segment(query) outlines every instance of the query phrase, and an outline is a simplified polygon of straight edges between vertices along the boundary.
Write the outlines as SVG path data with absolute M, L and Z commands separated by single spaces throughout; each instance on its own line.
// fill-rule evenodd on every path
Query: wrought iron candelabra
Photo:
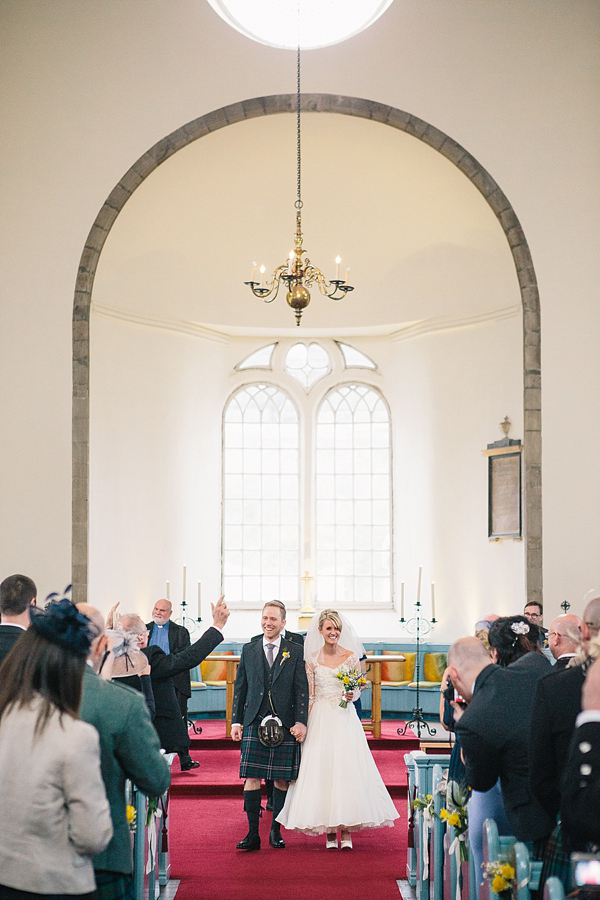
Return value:
M 405 735 L 410 727 L 416 726 L 417 735 L 420 741 L 421 735 L 421 729 L 426 730 L 429 735 L 436 735 L 436 728 L 430 725 L 424 718 L 423 711 L 420 705 L 420 671 L 421 667 L 420 654 L 421 634 L 426 635 L 430 633 L 437 623 L 436 619 L 427 620 L 421 614 L 421 603 L 418 598 L 415 604 L 415 615 L 406 621 L 403 615 L 399 621 L 410 635 L 412 633 L 416 648 L 415 669 L 416 693 L 416 705 L 412 710 L 411 718 L 403 726 L 397 729 L 398 735 Z
M 197 620 L 187 616 L 187 610 L 188 604 L 184 598 L 181 603 L 181 616 L 176 620 L 176 624 L 180 625 L 187 629 L 192 636 L 198 629 L 199 624 L 203 620 L 199 616 Z M 188 718 L 187 721 L 188 730 L 191 727 L 194 733 L 198 735 L 202 734 L 202 727 L 195 721 Z

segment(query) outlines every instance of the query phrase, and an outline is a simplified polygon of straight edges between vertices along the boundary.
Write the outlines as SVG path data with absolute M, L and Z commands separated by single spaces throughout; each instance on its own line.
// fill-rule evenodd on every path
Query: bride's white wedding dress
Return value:
M 339 706 L 344 688 L 336 676 L 339 668 L 332 669 L 318 663 L 308 663 L 307 668 L 313 702 L 308 721 L 307 735 L 302 747 L 302 757 L 297 781 L 290 784 L 284 807 L 277 820 L 287 829 L 301 831 L 312 836 L 335 831 L 340 825 L 352 830 L 393 825 L 398 813 L 376 767 L 361 724 L 351 701 L 345 709 Z M 358 656 L 352 655 L 343 664 L 355 669 L 359 668 Z

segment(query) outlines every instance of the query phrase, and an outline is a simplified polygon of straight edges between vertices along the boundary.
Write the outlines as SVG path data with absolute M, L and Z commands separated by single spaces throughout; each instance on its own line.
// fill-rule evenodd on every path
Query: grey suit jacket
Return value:
M 290 728 L 297 722 L 306 724 L 308 716 L 308 685 L 303 654 L 303 647 L 289 639 L 282 639 L 279 651 L 274 661 L 272 687 L 271 691 L 274 708 L 285 727 Z M 255 640 L 243 646 L 235 684 L 232 717 L 232 722 L 248 725 L 257 717 L 265 692 L 264 663 L 264 653 L 262 640 Z

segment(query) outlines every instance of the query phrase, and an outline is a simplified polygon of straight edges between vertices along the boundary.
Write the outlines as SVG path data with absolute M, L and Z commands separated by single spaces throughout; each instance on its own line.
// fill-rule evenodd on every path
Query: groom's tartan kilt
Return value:
M 277 747 L 269 748 L 264 746 L 260 741 L 258 735 L 259 719 L 244 727 L 242 741 L 240 767 L 240 778 L 257 778 L 290 781 L 295 781 L 297 777 L 301 754 L 300 745 L 291 734 L 288 729 L 284 727 L 284 742 Z

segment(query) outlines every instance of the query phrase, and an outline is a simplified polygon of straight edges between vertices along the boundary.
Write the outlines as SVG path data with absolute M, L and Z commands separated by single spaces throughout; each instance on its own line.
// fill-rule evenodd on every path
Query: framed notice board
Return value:
M 488 451 L 488 536 L 490 540 L 509 538 L 518 539 L 522 537 L 521 469 L 521 447 L 513 447 Z

